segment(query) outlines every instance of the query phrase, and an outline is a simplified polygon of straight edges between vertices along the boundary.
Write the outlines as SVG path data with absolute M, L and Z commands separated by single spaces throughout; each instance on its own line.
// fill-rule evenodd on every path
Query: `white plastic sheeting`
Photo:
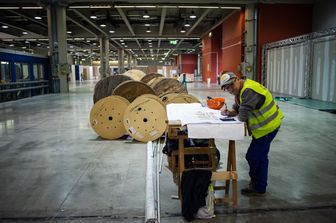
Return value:
M 336 58 L 336 39 L 326 39 L 322 41 L 317 41 L 313 43 L 313 63 L 312 84 L 311 95 L 312 99 L 316 99 L 324 101 L 332 102 L 336 102 Z
M 294 45 L 280 47 L 267 50 L 266 55 L 266 84 L 267 88 L 275 94 L 286 95 L 298 97 L 306 97 L 308 93 L 307 89 L 308 73 L 308 59 L 309 59 L 307 43 L 302 43 Z

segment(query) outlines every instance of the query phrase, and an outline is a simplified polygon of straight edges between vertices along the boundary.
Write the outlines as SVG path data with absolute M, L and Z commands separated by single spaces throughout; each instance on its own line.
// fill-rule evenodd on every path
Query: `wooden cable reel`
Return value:
M 124 124 L 125 128 L 131 137 L 139 141 L 144 142 L 152 141 L 158 139 L 166 130 L 167 126 L 166 119 L 167 121 L 167 116 L 164 104 L 161 101 L 157 96 L 145 94 L 135 99 L 126 109 L 124 116 Z
M 133 102 L 137 97 L 146 94 L 154 94 L 155 96 L 155 93 L 153 89 L 145 83 L 139 81 L 129 80 L 130 81 L 126 81 L 117 86 L 112 93 L 112 95 L 118 95 L 123 97 L 129 101 L 129 102 Z
M 146 75 L 143 71 L 135 69 L 130 69 L 132 70 L 129 70 L 123 73 L 123 75 L 127 76 L 133 79 L 134 80 L 139 81 Z
M 165 77 L 161 74 L 157 73 L 151 73 L 146 75 L 139 81 L 145 82 L 143 83 L 148 83 L 153 79 L 159 77 Z
M 162 77 L 156 77 L 152 79 L 147 83 L 150 87 L 152 87 L 153 88 L 157 83 L 166 78 Z
M 175 93 L 169 93 L 171 94 L 167 94 L 161 97 L 162 102 L 166 105 L 172 103 L 200 103 L 199 99 L 194 96 L 190 94 L 184 93 L 179 94 Z
M 123 136 L 126 132 L 123 121 L 124 112 L 130 103 L 125 98 L 118 96 L 109 96 L 97 101 L 92 108 L 90 114 L 90 124 L 94 131 L 100 136 L 105 139 L 117 139 Z
M 114 89 L 121 83 L 128 80 L 132 80 L 130 77 L 122 75 L 114 75 L 112 76 L 111 76 L 104 78 L 97 82 L 96 86 L 95 84 L 93 99 L 94 103 L 95 103 L 101 99 L 111 95 Z
M 187 90 L 183 84 L 177 80 L 170 78 L 165 78 L 161 80 L 153 86 L 152 87 L 156 94 L 157 95 L 160 97 L 170 93 L 188 93 Z

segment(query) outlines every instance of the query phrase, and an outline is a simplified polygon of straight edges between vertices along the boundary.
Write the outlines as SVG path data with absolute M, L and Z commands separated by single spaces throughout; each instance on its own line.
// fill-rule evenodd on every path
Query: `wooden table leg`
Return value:
M 231 171 L 231 166 L 232 168 L 231 163 L 232 163 L 231 158 L 232 160 L 231 153 L 231 145 L 229 140 L 229 145 L 227 157 L 227 171 Z M 227 198 L 229 197 L 230 185 L 230 179 L 228 180 L 226 180 L 225 185 L 225 197 Z
M 236 156 L 235 141 L 231 140 L 229 142 L 229 154 L 231 158 L 230 157 L 231 165 L 231 171 L 236 171 Z M 232 182 L 232 186 L 233 204 L 234 208 L 237 208 L 238 198 L 237 200 L 238 194 L 238 188 L 237 179 L 233 179 Z
M 178 191 L 178 195 L 182 202 L 181 195 L 181 182 L 182 174 L 185 168 L 184 151 L 184 137 L 179 137 L 178 140 L 178 148 L 179 156 L 178 154 L 179 164 L 178 162 L 179 174 Z
M 215 140 L 213 139 L 209 139 L 208 142 L 208 147 L 211 152 L 209 158 L 209 162 L 211 159 L 211 163 L 212 171 L 216 171 L 218 165 L 216 156 L 216 151 Z M 213 154 L 212 152 L 213 150 Z

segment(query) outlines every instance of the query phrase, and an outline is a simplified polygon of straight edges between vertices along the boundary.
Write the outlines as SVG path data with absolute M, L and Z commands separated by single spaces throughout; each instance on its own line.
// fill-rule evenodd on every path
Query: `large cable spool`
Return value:
M 152 87 L 156 94 L 157 95 L 160 97 L 170 93 L 188 93 L 187 90 L 183 84 L 177 80 L 170 78 L 165 78 L 161 80 L 153 86 Z
M 151 87 L 153 88 L 157 83 L 166 78 L 164 77 L 158 76 L 160 77 L 156 77 L 150 80 L 147 84 Z
M 123 121 L 124 112 L 130 103 L 125 98 L 118 96 L 109 96 L 97 101 L 93 106 L 90 113 L 90 124 L 94 131 L 100 136 L 105 139 L 117 139 L 123 136 L 126 132 Z
M 146 94 L 154 94 L 155 96 L 155 93 L 153 89 L 145 83 L 141 82 L 142 81 L 128 80 L 130 81 L 126 81 L 117 86 L 112 93 L 112 95 L 118 95 L 123 97 L 129 101 L 129 102 L 133 102 L 136 97 Z
M 95 84 L 93 99 L 94 103 L 95 103 L 101 99 L 111 95 L 114 89 L 121 83 L 128 80 L 132 80 L 130 77 L 122 75 L 114 75 L 112 76 L 111 76 L 104 78 L 97 82 L 96 86 Z
M 123 73 L 123 75 L 127 76 L 133 79 L 134 80 L 139 81 L 147 74 L 143 72 L 143 71 L 135 69 L 130 69 L 132 70 L 129 70 Z
M 149 83 L 152 79 L 159 77 L 165 77 L 161 74 L 157 73 L 151 73 L 146 75 L 140 80 L 145 83 Z
M 131 137 L 139 141 L 144 142 L 152 141 L 158 139 L 166 131 L 167 125 L 167 116 L 165 106 L 158 97 L 154 95 L 150 95 L 146 94 L 138 97 L 126 108 L 124 115 L 124 124 L 125 128 Z
M 200 103 L 199 99 L 194 96 L 190 94 L 184 93 L 176 94 L 178 93 L 169 93 L 171 94 L 167 94 L 161 97 L 162 102 L 166 105 L 168 104 L 175 103 Z

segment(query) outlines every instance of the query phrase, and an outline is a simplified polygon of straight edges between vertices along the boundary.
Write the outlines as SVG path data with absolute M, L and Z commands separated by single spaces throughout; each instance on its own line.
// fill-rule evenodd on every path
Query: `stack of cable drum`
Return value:
M 145 142 L 156 140 L 165 133 L 167 126 L 167 116 L 165 106 L 170 103 L 199 103 L 198 99 L 192 95 L 188 94 L 187 90 L 184 85 L 175 79 L 162 77 L 164 76 L 156 73 L 146 74 L 139 70 L 130 70 L 122 74 L 110 76 L 100 80 L 95 86 L 93 99 L 94 103 L 90 113 L 90 124 L 94 131 L 101 137 L 105 139 L 117 139 L 127 134 L 138 141 Z

